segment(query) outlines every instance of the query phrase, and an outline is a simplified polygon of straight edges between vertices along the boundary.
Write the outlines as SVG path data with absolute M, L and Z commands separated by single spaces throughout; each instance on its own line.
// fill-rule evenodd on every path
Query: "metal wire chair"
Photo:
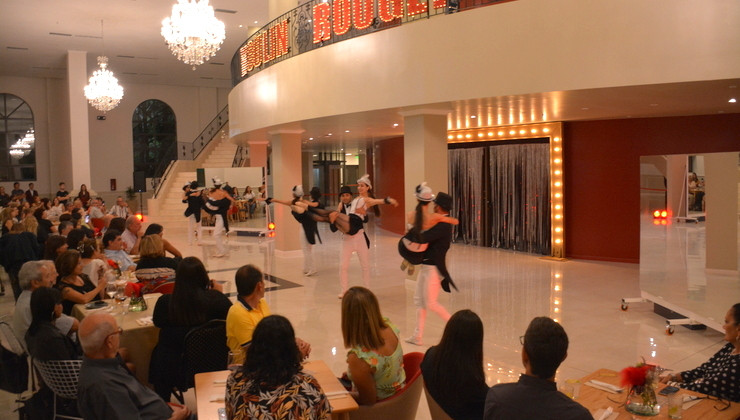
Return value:
M 57 410 L 57 398 L 77 399 L 77 393 L 79 376 L 82 360 L 65 360 L 43 361 L 33 359 L 34 365 L 45 383 L 54 393 L 54 418 L 81 419 L 81 417 L 76 417 L 58 413 Z

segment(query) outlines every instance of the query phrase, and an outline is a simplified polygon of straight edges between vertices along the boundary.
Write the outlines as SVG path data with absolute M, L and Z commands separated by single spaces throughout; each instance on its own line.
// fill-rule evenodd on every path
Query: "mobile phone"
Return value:
M 85 217 L 85 223 L 89 223 L 90 221 L 90 217 L 91 216 L 87 215 Z
M 352 383 L 349 379 L 345 378 L 338 378 L 341 384 L 347 389 L 351 389 L 352 387 Z
M 666 386 L 660 391 L 659 392 L 660 395 L 669 395 L 677 392 L 679 389 L 678 387 L 670 386 Z

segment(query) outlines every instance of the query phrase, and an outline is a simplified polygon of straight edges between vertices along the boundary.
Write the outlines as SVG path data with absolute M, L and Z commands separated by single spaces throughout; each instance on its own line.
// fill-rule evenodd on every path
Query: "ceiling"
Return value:
M 226 24 L 226 39 L 220 51 L 208 62 L 194 69 L 172 56 L 160 34 L 161 20 L 170 15 L 175 0 L 0 0 L 2 5 L 0 16 L 0 75 L 47 78 L 64 78 L 66 73 L 66 54 L 68 50 L 88 51 L 88 73 L 97 67 L 94 56 L 106 55 L 110 58 L 109 66 L 124 87 L 129 83 L 230 88 L 230 60 L 251 29 L 263 26 L 268 20 L 267 0 L 211 0 L 212 6 L 218 10 L 215 16 Z M 546 121 L 563 121 L 734 113 L 740 112 L 740 104 L 728 102 L 739 95 L 740 78 L 730 79 L 569 91 L 530 93 L 502 97 L 472 98 L 432 105 L 451 109 L 448 126 L 450 130 L 488 126 L 534 123 Z M 400 109 L 385 109 L 353 114 L 341 115 L 266 128 L 242 135 L 240 139 L 265 139 L 268 131 L 278 128 L 303 129 L 306 148 L 310 150 L 328 150 L 346 147 L 360 149 L 369 140 L 403 135 L 403 119 L 399 114 Z

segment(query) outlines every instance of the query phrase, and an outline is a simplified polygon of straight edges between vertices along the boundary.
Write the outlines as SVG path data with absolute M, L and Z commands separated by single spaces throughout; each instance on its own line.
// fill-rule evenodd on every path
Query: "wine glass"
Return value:
M 115 283 L 111 282 L 106 284 L 106 293 L 110 299 L 113 299 L 117 292 L 117 287 Z

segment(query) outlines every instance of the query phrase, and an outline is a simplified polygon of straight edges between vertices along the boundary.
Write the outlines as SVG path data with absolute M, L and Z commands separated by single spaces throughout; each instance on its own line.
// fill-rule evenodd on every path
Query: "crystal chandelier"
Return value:
M 97 59 L 100 68 L 93 73 L 89 80 L 89 84 L 84 87 L 84 93 L 90 104 L 95 108 L 104 112 L 111 110 L 119 104 L 123 96 L 123 89 L 118 83 L 117 79 L 110 70 L 107 69 L 108 58 L 100 55 Z
M 165 18 L 162 22 L 161 33 L 173 54 L 180 60 L 187 64 L 192 65 L 194 71 L 196 66 L 208 61 L 219 49 L 225 37 L 224 23 L 215 18 L 214 11 L 207 0 L 178 0 L 177 4 L 173 5 L 171 17 Z

